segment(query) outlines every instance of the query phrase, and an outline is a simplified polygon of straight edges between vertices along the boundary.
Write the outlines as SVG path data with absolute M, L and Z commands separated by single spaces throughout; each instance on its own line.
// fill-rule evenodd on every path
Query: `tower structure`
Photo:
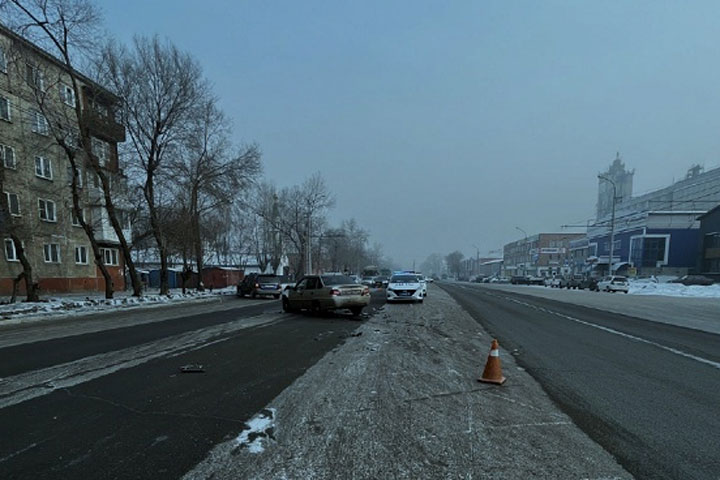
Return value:
M 612 179 L 616 186 L 618 199 L 617 197 L 618 209 L 622 202 L 630 199 L 632 195 L 634 170 L 628 170 L 617 152 L 615 159 L 606 172 L 602 172 L 598 175 Z M 606 181 L 598 180 L 598 195 L 596 211 L 596 219 L 599 220 L 611 214 L 613 201 L 613 187 L 611 183 Z

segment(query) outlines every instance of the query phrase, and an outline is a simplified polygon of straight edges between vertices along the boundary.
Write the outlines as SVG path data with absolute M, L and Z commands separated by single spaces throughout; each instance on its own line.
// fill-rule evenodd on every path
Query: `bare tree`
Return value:
M 197 61 L 168 42 L 162 42 L 156 37 L 151 38 L 135 37 L 131 51 L 112 43 L 106 46 L 103 53 L 103 64 L 112 87 L 123 100 L 123 118 L 137 162 L 135 166 L 142 176 L 142 189 L 147 205 L 151 228 L 156 242 L 161 266 L 160 289 L 162 294 L 168 294 L 168 240 L 160 215 L 163 205 L 162 178 L 168 174 L 166 170 L 173 156 L 179 154 L 183 139 L 188 137 L 186 130 L 204 97 L 207 87 L 202 77 L 201 69 Z
M 242 146 L 233 151 L 229 139 L 229 122 L 223 113 L 217 106 L 215 98 L 207 97 L 196 108 L 186 131 L 181 155 L 176 156 L 171 169 L 173 178 L 178 188 L 188 193 L 188 213 L 190 221 L 189 230 L 199 277 L 198 290 L 204 289 L 201 278 L 204 262 L 204 245 L 202 219 L 234 201 L 237 194 L 246 190 L 260 173 L 260 151 L 256 145 Z
M 462 262 L 464 255 L 459 251 L 454 251 L 446 256 L 445 259 L 448 269 L 451 273 L 455 274 L 456 278 L 460 276 L 462 271 Z
M 94 4 L 86 0 L 6 0 L 0 5 L 1 11 L 9 12 L 17 21 L 16 28 L 25 36 L 45 46 L 57 55 L 69 80 L 73 101 L 69 116 L 66 107 L 54 108 L 45 95 L 39 93 L 37 99 L 42 112 L 50 121 L 54 138 L 65 153 L 73 172 L 72 188 L 73 196 L 73 209 L 89 239 L 96 262 L 105 280 L 106 298 L 113 298 L 113 281 L 104 263 L 92 226 L 85 222 L 78 192 L 78 177 L 82 163 L 88 166 L 99 180 L 102 188 L 104 204 L 111 225 L 117 237 L 130 274 L 134 295 L 141 296 L 142 286 L 130 254 L 130 247 L 123 231 L 123 226 L 115 207 L 111 188 L 112 182 L 111 176 L 93 151 L 92 134 L 89 128 L 95 118 L 92 106 L 99 101 L 106 101 L 111 96 L 99 89 L 76 69 L 74 58 L 91 56 L 99 38 L 98 31 L 101 19 L 99 11 Z M 84 161 L 78 162 L 77 151 L 83 152 Z M 81 89 L 82 83 L 87 88 Z M 85 106 L 80 102 L 85 99 Z

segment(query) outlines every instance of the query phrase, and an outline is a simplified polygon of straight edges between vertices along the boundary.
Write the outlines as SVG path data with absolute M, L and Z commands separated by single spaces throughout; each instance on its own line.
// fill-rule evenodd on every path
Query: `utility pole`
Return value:
M 474 270 L 474 273 L 475 275 L 479 275 L 479 248 L 477 245 L 473 244 L 473 246 L 476 250 L 476 266 Z
M 608 267 L 609 269 L 608 276 L 612 275 L 613 271 L 614 242 L 615 222 L 616 202 L 617 198 L 616 183 L 610 178 L 606 176 L 602 175 L 598 175 L 599 180 L 604 180 L 608 182 L 612 185 L 613 189 L 613 195 L 611 221 L 610 241 L 609 256 Z

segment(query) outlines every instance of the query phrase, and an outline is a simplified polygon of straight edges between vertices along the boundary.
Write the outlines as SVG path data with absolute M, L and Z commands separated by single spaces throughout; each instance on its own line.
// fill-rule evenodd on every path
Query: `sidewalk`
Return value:
M 363 324 L 344 344 L 332 351 L 269 404 L 238 437 L 215 447 L 204 461 L 186 475 L 186 479 L 434 479 L 441 478 L 526 479 L 589 479 L 632 478 L 611 456 L 576 427 L 545 395 L 538 384 L 500 348 L 506 383 L 500 387 L 476 382 L 488 355 L 491 337 L 442 290 L 433 286 L 423 305 L 387 305 L 384 310 Z

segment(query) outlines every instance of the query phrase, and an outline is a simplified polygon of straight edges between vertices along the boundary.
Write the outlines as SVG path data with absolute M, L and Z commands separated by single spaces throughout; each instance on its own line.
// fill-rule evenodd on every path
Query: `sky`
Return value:
M 501 254 L 502 244 L 524 237 L 522 233 L 579 231 L 562 226 L 584 224 L 594 216 L 599 173 L 611 164 L 617 153 L 635 173 L 634 194 L 655 190 L 683 177 L 690 166 L 697 163 L 708 169 L 720 166 L 720 1 L 426 1 L 291 1 L 101 0 L 107 32 L 125 42 L 137 34 L 164 36 L 198 59 L 233 124 L 235 142 L 258 142 L 263 152 L 264 176 L 280 187 L 297 184 L 319 171 L 337 198 L 329 217 L 334 224 L 354 217 L 398 264 L 408 267 L 435 252 L 445 254 L 458 249 L 467 256 Z

